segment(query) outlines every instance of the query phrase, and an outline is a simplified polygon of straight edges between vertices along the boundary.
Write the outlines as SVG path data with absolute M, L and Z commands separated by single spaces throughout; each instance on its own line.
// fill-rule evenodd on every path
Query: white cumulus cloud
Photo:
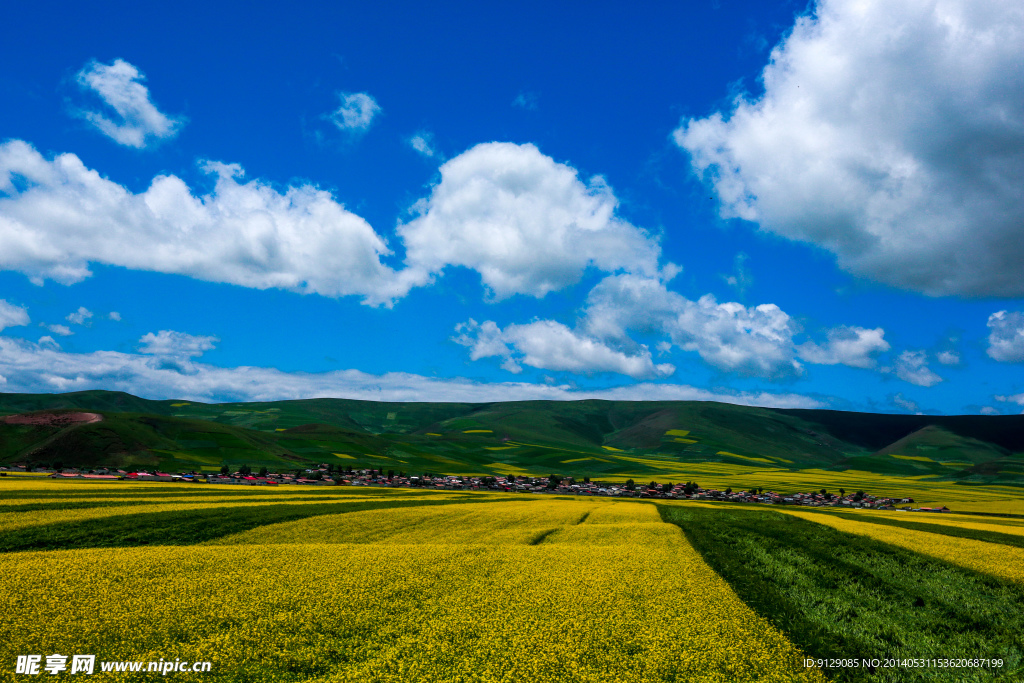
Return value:
M 786 39 L 774 49 L 762 75 L 764 95 L 737 97 L 730 111 L 684 122 L 675 133 L 676 143 L 690 154 L 693 168 L 715 188 L 723 215 L 757 222 L 762 229 L 832 250 L 845 270 L 896 286 L 933 295 L 1024 296 L 1020 267 L 1024 257 L 1020 228 L 1024 217 L 1024 85 L 1024 6 L 1017 0 L 905 0 L 819 0 L 814 13 L 800 17 Z
M 899 354 L 896 358 L 892 369 L 898 378 L 915 385 L 925 387 L 930 387 L 943 381 L 942 377 L 933 372 L 928 366 L 927 352 L 920 350 L 906 350 Z
M 708 294 L 695 301 L 688 301 L 679 314 L 667 327 L 674 343 L 685 350 L 697 351 L 704 360 L 715 367 L 740 374 L 772 378 L 801 375 L 803 371 L 802 366 L 793 358 L 792 337 L 799 329 L 787 314 L 774 304 L 763 304 L 749 308 L 737 302 L 718 303 L 713 295 Z
M 641 383 L 608 389 L 582 390 L 563 385 L 514 382 L 484 383 L 461 379 L 441 379 L 406 373 L 369 374 L 354 369 L 322 373 L 284 372 L 271 368 L 241 366 L 225 368 L 199 363 L 174 363 L 157 356 L 108 351 L 69 353 L 61 351 L 49 336 L 37 344 L 0 336 L 0 376 L 6 377 L 5 392 L 44 393 L 100 389 L 123 391 L 147 398 L 177 398 L 199 401 L 263 401 L 323 397 L 384 401 L 488 402 L 523 400 L 697 400 L 785 408 L 825 408 L 823 400 L 791 393 L 711 391 L 687 385 Z
M 1024 312 L 1002 310 L 990 315 L 987 322 L 989 330 L 987 354 L 996 361 L 1011 363 L 1024 362 Z
M 1024 406 L 1024 393 L 1013 395 L 998 395 L 994 396 L 995 400 L 1001 402 L 1015 403 L 1019 406 Z M 1021 413 L 1024 414 L 1024 411 Z
M 54 334 L 61 336 L 70 336 L 74 334 L 70 328 L 64 325 L 58 324 L 41 324 L 40 325 Z
M 66 320 L 74 324 L 78 324 L 80 325 L 85 323 L 85 321 L 93 317 L 93 313 L 83 306 L 81 306 L 75 311 L 66 316 Z
M 796 359 L 793 337 L 800 329 L 787 314 L 773 303 L 748 307 L 736 302 L 719 303 L 713 295 L 708 294 L 695 301 L 667 289 L 663 280 L 626 274 L 607 277 L 594 288 L 588 297 L 581 326 L 595 336 L 627 343 L 629 330 L 667 335 L 673 344 L 687 351 L 696 351 L 705 362 L 719 369 L 744 375 L 781 379 L 802 374 L 803 368 Z
M 666 288 L 667 277 L 652 278 L 630 274 L 607 276 L 589 294 L 580 325 L 582 329 L 595 338 L 613 341 L 627 349 L 630 344 L 630 332 L 667 336 L 672 342 L 659 342 L 658 349 L 667 352 L 674 345 L 688 351 L 696 351 L 705 362 L 723 371 L 772 379 L 784 379 L 802 375 L 805 370 L 799 360 L 814 364 L 843 364 L 858 368 L 876 368 L 875 355 L 890 349 L 882 328 L 868 329 L 859 327 L 839 326 L 825 331 L 827 339 L 824 343 L 809 341 L 797 345 L 795 339 L 802 329 L 788 314 L 775 304 L 747 306 L 737 302 L 720 302 L 710 293 L 694 301 Z
M 615 215 L 618 202 L 610 187 L 598 175 L 583 183 L 576 170 L 541 153 L 535 146 L 496 142 L 478 145 L 440 166 L 441 179 L 429 196 L 414 205 L 415 218 L 397 228 L 405 243 L 410 270 L 420 272 L 424 278 L 449 266 L 463 266 L 477 271 L 494 300 L 500 300 L 517 293 L 540 297 L 578 282 L 587 266 L 610 272 L 621 270 L 656 275 L 661 248 L 652 236 Z
M 812 363 L 830 365 L 841 364 L 862 368 L 873 368 L 878 364 L 873 355 L 889 350 L 890 346 L 884 339 L 884 332 L 882 328 L 868 329 L 857 327 L 840 326 L 827 331 L 827 343 L 821 345 L 808 341 L 797 348 L 801 358 Z
M 188 358 L 201 356 L 204 352 L 214 348 L 219 339 L 214 336 L 198 336 L 171 330 L 162 330 L 156 333 L 148 333 L 139 339 L 140 351 L 144 354 L 159 356 L 165 356 L 184 357 Z
M 512 324 L 502 330 L 492 320 L 479 324 L 472 320 L 457 326 L 455 341 L 471 348 L 471 360 L 493 356 L 504 357 L 503 367 L 512 372 L 521 372 L 520 364 L 543 369 L 578 373 L 613 372 L 636 378 L 665 377 L 674 373 L 675 367 L 670 364 L 654 364 L 649 350 L 643 347 L 633 354 L 628 354 L 610 347 L 599 340 L 582 335 L 562 324 L 551 320 L 543 320 L 525 324 Z
M 381 108 L 372 96 L 366 93 L 357 93 L 339 92 L 338 96 L 341 102 L 339 108 L 329 115 L 330 120 L 341 130 L 349 132 L 364 132 L 369 129 L 376 115 L 380 113 Z
M 81 110 L 77 113 L 105 135 L 122 145 L 138 148 L 144 148 L 156 140 L 174 137 L 185 123 L 184 117 L 172 117 L 161 112 L 152 101 L 147 87 L 143 83 L 145 76 L 134 66 L 119 58 L 109 65 L 95 61 L 91 62 L 76 75 L 76 82 L 84 89 L 94 92 L 116 115 L 113 119 L 101 111 Z
M 348 211 L 327 192 L 307 184 L 280 192 L 260 180 L 241 182 L 242 170 L 239 166 L 206 161 L 202 169 L 216 177 L 214 192 L 199 197 L 176 175 L 156 176 L 146 191 L 136 194 L 89 169 L 73 154 L 62 154 L 49 161 L 28 144 L 17 140 L 0 144 L 0 268 L 24 273 L 38 283 L 48 278 L 68 285 L 90 276 L 89 263 L 101 263 L 134 269 L 180 274 L 207 281 L 229 283 L 261 289 L 272 288 L 331 296 L 358 295 L 371 305 L 388 304 L 408 291 L 410 284 L 379 260 L 390 253 L 386 243 L 364 219 Z
M 26 308 L 8 302 L 0 298 L 0 331 L 8 327 L 23 326 L 30 324 L 30 319 Z

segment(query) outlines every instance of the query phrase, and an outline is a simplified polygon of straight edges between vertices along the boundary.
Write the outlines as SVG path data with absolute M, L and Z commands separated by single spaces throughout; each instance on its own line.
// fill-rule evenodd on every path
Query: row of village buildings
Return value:
M 326 465 L 294 473 L 273 473 L 256 475 L 239 472 L 219 474 L 149 472 L 102 468 L 95 470 L 64 469 L 60 472 L 38 469 L 60 479 L 106 479 L 261 486 L 301 485 L 318 486 L 365 486 L 421 488 L 444 490 L 486 490 L 524 493 L 720 501 L 728 502 L 893 510 L 898 509 L 929 512 L 949 512 L 949 508 L 910 507 L 915 501 L 909 497 L 882 497 L 863 492 L 833 494 L 824 490 L 784 494 L 758 488 L 740 491 L 707 489 L 688 483 L 651 483 L 634 485 L 632 481 L 609 483 L 577 481 L 570 477 L 484 476 L 428 475 L 412 476 L 365 469 L 344 473 L 331 471 Z M 25 471 L 25 467 L 0 467 L 0 474 L 6 471 Z

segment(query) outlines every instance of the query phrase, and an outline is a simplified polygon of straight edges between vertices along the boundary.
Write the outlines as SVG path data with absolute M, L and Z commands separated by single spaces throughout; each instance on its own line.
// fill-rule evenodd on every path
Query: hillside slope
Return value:
M 281 470 L 318 462 L 414 472 L 559 474 L 600 478 L 668 477 L 698 463 L 788 469 L 852 469 L 883 474 L 924 475 L 981 483 L 1024 481 L 1024 416 L 907 416 L 812 410 L 778 410 L 709 402 L 537 401 L 476 404 L 442 403 L 387 403 L 341 399 L 316 399 L 252 403 L 203 404 L 191 401 L 149 400 L 118 392 L 90 391 L 64 394 L 0 394 L 0 462 L 73 465 L 213 469 L 244 464 Z M 74 410 L 96 412 L 103 420 L 86 424 L 8 424 L 4 415 L 62 415 Z

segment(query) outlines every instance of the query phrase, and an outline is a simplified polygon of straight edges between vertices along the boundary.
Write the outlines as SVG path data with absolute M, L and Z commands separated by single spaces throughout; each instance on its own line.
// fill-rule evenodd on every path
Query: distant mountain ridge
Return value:
M 85 410 L 103 416 L 102 421 L 89 423 L 54 420 L 52 424 L 0 424 L 0 463 L 61 464 L 68 467 L 110 465 L 211 470 L 226 465 L 291 469 L 318 462 L 416 472 L 506 474 L 512 472 L 614 478 L 655 475 L 692 463 L 720 462 L 754 467 L 848 469 L 899 475 L 932 474 L 950 480 L 981 483 L 1024 483 L 1024 416 L 923 416 L 749 407 L 714 402 L 674 401 L 529 401 L 486 403 L 390 403 L 344 399 L 309 399 L 267 402 L 209 404 L 180 400 L 148 400 L 122 392 L 86 391 L 61 394 L 0 394 L 0 416 Z

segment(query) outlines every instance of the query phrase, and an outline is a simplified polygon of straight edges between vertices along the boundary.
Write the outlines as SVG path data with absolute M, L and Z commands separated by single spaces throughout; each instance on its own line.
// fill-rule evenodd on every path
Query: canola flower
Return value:
M 661 523 L 653 505 L 602 500 L 511 499 L 503 502 L 362 511 L 270 525 L 202 546 L 166 546 L 11 553 L 0 557 L 0 661 L 12 661 L 18 653 L 92 653 L 102 660 L 184 659 L 214 662 L 208 681 L 479 681 L 483 682 L 824 681 L 818 671 L 800 666 L 801 654 L 781 633 L 750 610 L 692 548 L 676 526 Z

